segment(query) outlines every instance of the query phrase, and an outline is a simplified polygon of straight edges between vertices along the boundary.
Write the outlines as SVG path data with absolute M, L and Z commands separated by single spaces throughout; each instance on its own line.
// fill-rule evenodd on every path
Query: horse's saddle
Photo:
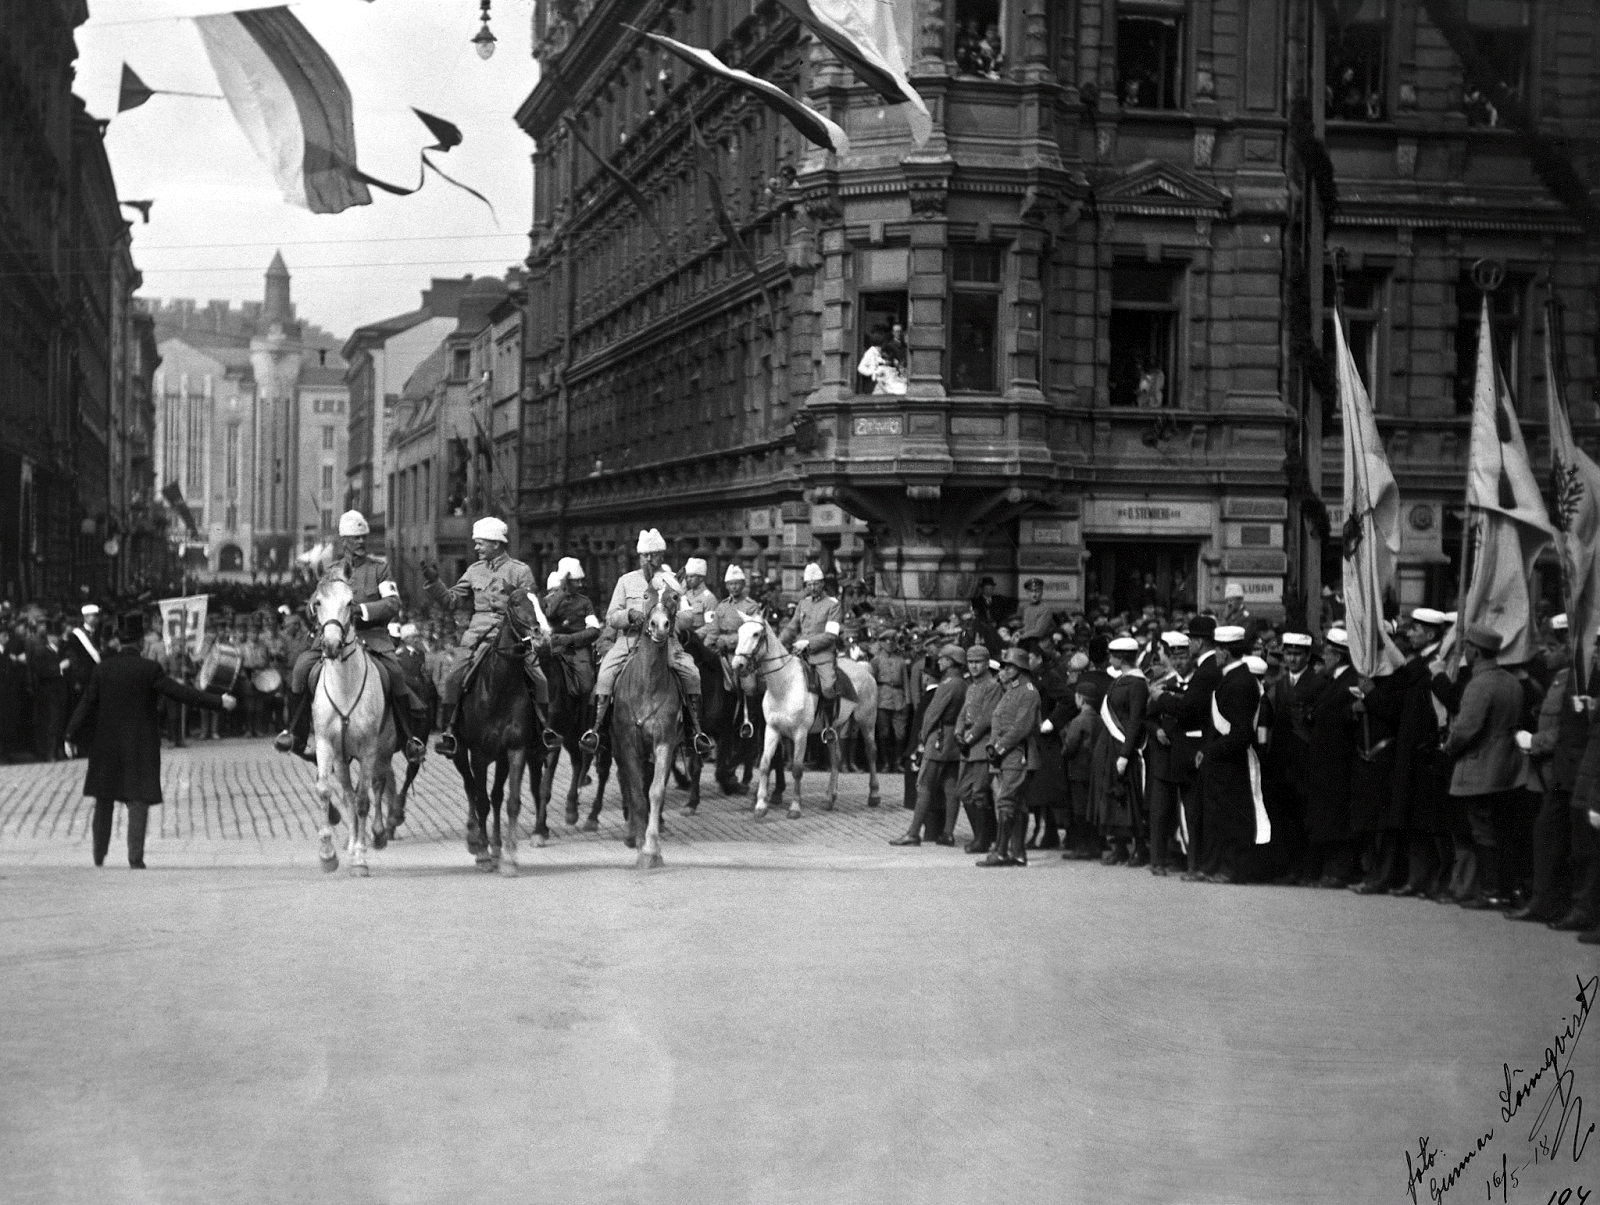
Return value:
M 839 699 L 855 702 L 859 701 L 853 683 L 840 664 L 836 660 L 835 667 L 835 687 Z M 808 661 L 802 661 L 805 670 L 807 689 L 821 699 L 822 693 L 816 666 Z
M 566 691 L 570 697 L 581 699 L 587 696 L 593 686 L 592 671 L 581 662 L 558 653 L 552 659 Z
M 462 693 L 464 698 L 482 665 L 482 664 L 493 648 L 499 628 L 489 630 L 472 651 L 463 680 Z

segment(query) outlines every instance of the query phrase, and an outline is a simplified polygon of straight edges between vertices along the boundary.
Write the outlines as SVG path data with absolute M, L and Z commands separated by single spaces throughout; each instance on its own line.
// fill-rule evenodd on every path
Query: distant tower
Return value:
M 269 328 L 275 324 L 287 327 L 294 319 L 291 297 L 291 278 L 280 250 L 276 252 L 266 273 L 262 321 Z

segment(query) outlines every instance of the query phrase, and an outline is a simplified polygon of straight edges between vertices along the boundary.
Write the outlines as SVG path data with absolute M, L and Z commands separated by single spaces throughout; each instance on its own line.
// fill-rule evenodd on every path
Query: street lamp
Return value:
M 478 56 L 484 60 L 490 59 L 495 52 L 496 39 L 489 27 L 491 0 L 481 0 L 481 8 L 480 17 L 482 24 L 480 29 L 471 40 L 475 46 Z

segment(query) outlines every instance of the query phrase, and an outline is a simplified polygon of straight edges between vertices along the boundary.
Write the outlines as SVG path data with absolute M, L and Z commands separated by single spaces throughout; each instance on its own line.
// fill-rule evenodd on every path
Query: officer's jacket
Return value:
M 685 631 L 698 631 L 703 628 L 707 618 L 717 607 L 718 601 L 714 593 L 703 585 L 697 590 L 686 590 L 680 601 L 677 619 L 679 629 Z
M 761 604 L 747 596 L 737 599 L 729 598 L 721 600 L 712 611 L 707 613 L 701 632 L 701 640 L 709 648 L 730 654 L 736 650 L 738 629 L 751 618 L 761 619 Z
M 354 624 L 358 634 L 368 648 L 376 652 L 392 652 L 395 647 L 387 625 L 400 617 L 401 601 L 398 586 L 390 577 L 386 560 L 381 557 L 364 556 L 358 559 L 350 557 L 344 559 L 354 601 Z
M 926 760 L 936 762 L 956 762 L 960 760 L 960 753 L 955 740 L 955 728 L 967 692 L 967 683 L 958 670 L 947 670 L 945 675 L 939 682 L 923 715 L 919 736 Z
M 1041 763 L 1036 740 L 1041 714 L 1040 697 L 1035 686 L 1028 678 L 1020 677 L 1003 692 L 992 711 L 990 743 L 1003 752 L 1002 768 L 1007 769 L 1038 769 Z
M 592 655 L 587 651 L 598 639 L 602 630 L 602 625 L 589 599 L 581 593 L 557 590 L 549 593 L 544 601 L 544 608 L 553 633 L 552 646 L 558 653 L 573 660 L 585 660 Z
M 449 608 L 470 599 L 474 612 L 466 630 L 460 636 L 460 647 L 474 648 L 487 633 L 495 629 L 506 612 L 510 596 L 520 588 L 537 599 L 537 584 L 531 569 L 524 563 L 502 552 L 493 562 L 480 559 L 470 565 L 453 587 L 446 588 L 439 580 L 428 584 L 426 590 L 431 600 Z
M 1006 687 L 992 674 L 985 674 L 984 678 L 970 680 L 957 729 L 957 738 L 968 746 L 965 757 L 967 761 L 986 761 L 993 711 Z
M 893 712 L 905 709 L 908 705 L 906 690 L 908 679 L 908 666 L 905 657 L 893 652 L 880 652 L 872 658 L 871 667 L 878 686 L 878 707 L 881 712 Z
M 841 607 L 837 599 L 825 595 L 819 598 L 802 597 L 797 604 L 795 612 L 780 635 L 786 644 L 795 638 L 804 638 L 809 642 L 804 654 L 806 660 L 813 664 L 827 663 L 835 660 L 841 632 Z
M 606 624 L 616 635 L 616 642 L 622 644 L 625 649 L 631 651 L 639 640 L 639 631 L 631 629 L 630 610 L 646 611 L 650 585 L 642 570 L 634 569 L 620 577 L 615 586 L 607 611 Z M 657 574 L 665 588 L 678 589 L 678 581 L 664 566 Z

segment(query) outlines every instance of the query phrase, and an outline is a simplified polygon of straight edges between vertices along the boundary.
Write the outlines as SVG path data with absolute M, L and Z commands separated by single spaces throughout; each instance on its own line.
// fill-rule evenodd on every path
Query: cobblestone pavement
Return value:
M 191 743 L 186 748 L 162 751 L 163 806 L 152 809 L 148 841 L 155 856 L 159 847 L 209 851 L 235 861 L 253 850 L 281 857 L 284 843 L 314 842 L 319 820 L 313 765 L 275 752 L 267 739 Z M 901 806 L 902 780 L 898 775 L 879 776 L 885 807 L 867 808 L 868 776 L 842 773 L 836 809 L 826 811 L 827 774 L 814 771 L 803 776 L 803 817 L 793 822 L 776 806 L 761 823 L 753 819 L 754 786 L 746 796 L 724 796 L 715 784 L 713 766 L 703 769 L 701 805 L 693 817 L 684 814 L 687 792 L 671 785 L 665 811 L 669 842 L 687 850 L 733 842 L 765 847 L 810 846 L 837 851 L 882 851 L 885 840 L 903 831 L 908 816 Z M 0 767 L 0 853 L 40 855 L 88 845 L 92 802 L 81 795 L 86 762 L 82 760 Z M 414 783 L 396 850 L 465 840 L 466 804 L 460 777 L 451 763 L 431 751 Z M 548 823 L 554 843 L 608 843 L 623 836 L 620 790 L 614 775 L 607 787 L 598 831 L 590 833 L 564 823 L 564 801 L 571 773 L 564 754 L 554 782 Z M 525 778 L 521 829 L 527 840 L 534 826 L 533 795 Z M 580 822 L 587 817 L 596 790 L 592 784 L 580 789 Z M 113 841 L 114 857 L 125 812 L 119 807 Z

